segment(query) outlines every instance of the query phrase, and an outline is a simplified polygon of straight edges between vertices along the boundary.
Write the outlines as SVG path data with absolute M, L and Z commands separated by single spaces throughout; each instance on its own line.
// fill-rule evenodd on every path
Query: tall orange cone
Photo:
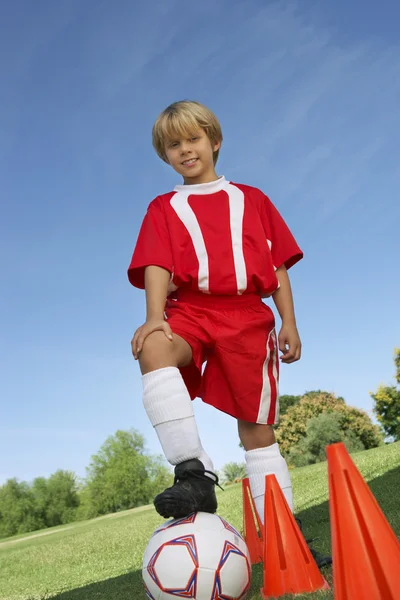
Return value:
M 336 443 L 327 447 L 333 562 L 334 593 L 335 600 L 400 600 L 400 544 L 373 495 L 348 453 L 343 443 Z
M 293 594 L 317 591 L 321 589 L 329 589 L 329 586 L 320 572 L 290 509 L 282 491 L 274 475 L 266 475 L 265 511 L 264 520 L 265 525 L 264 542 L 264 581 L 261 595 L 263 599 L 274 598 L 287 594 Z
M 263 561 L 263 540 L 262 533 L 263 529 L 257 512 L 255 508 L 249 485 L 249 478 L 242 479 L 243 511 L 243 524 L 244 538 L 250 553 L 250 557 L 252 564 L 257 564 Z

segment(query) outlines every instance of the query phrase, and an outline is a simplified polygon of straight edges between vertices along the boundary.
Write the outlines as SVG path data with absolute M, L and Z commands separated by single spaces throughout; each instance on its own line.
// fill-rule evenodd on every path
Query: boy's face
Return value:
M 169 140 L 165 145 L 165 150 L 168 161 L 172 168 L 183 177 L 186 184 L 193 184 L 206 183 L 216 179 L 213 157 L 213 152 L 217 150 L 220 146 L 220 141 L 213 145 L 204 130 L 200 129 L 187 137 Z

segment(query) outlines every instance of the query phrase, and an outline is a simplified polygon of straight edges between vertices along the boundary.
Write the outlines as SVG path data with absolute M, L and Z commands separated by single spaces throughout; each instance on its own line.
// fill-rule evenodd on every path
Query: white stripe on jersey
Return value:
M 237 293 L 240 295 L 247 289 L 247 274 L 245 261 L 243 251 L 243 227 L 244 205 L 244 195 L 242 191 L 232 184 L 228 184 L 226 188 L 229 197 L 230 219 L 230 227 L 233 253 L 236 279 L 237 281 Z
M 188 202 L 188 197 L 191 192 L 179 191 L 172 198 L 170 203 L 179 218 L 185 226 L 191 238 L 199 264 L 198 283 L 199 290 L 209 294 L 209 267 L 208 256 L 202 232 L 195 214 Z
M 202 232 L 199 223 L 195 214 L 188 202 L 188 198 L 192 190 L 183 190 L 181 185 L 179 191 L 171 198 L 171 205 L 175 212 L 186 228 L 191 238 L 199 264 L 198 283 L 199 290 L 205 293 L 209 293 L 209 263 L 208 256 Z M 240 296 L 247 288 L 247 273 L 243 250 L 243 228 L 244 206 L 244 195 L 242 191 L 235 186 L 228 183 L 225 188 L 228 195 L 230 216 L 230 230 L 236 280 L 237 284 L 237 292 Z

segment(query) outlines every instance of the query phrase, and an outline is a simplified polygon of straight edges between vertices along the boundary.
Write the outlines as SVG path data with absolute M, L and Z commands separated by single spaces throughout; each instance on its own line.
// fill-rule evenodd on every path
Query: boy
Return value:
M 202 447 L 193 412 L 192 401 L 196 396 L 237 419 L 239 436 L 245 450 L 246 465 L 252 493 L 259 516 L 263 519 L 265 475 L 274 472 L 291 509 L 293 505 L 291 483 L 288 468 L 275 440 L 273 426 L 279 419 L 278 386 L 279 359 L 278 350 L 282 352 L 281 361 L 287 364 L 300 360 L 301 344 L 296 325 L 291 288 L 287 270 L 302 258 L 303 254 L 282 218 L 267 196 L 255 188 L 230 182 L 216 174 L 215 167 L 222 141 L 221 127 L 215 115 L 206 107 L 196 102 L 182 101 L 171 105 L 160 114 L 153 128 L 153 144 L 159 156 L 183 178 L 183 185 L 177 185 L 172 192 L 159 196 L 150 204 L 141 228 L 128 273 L 131 284 L 146 290 L 147 321 L 136 331 L 132 341 L 132 353 L 139 362 L 143 379 L 143 400 L 145 409 L 157 433 L 166 458 L 175 468 L 175 484 L 157 496 L 154 501 L 156 509 L 164 518 L 181 518 L 195 511 L 215 512 L 217 508 L 215 485 L 219 485 L 211 460 Z M 270 295 L 282 319 L 280 334 L 276 337 L 273 313 L 261 300 Z

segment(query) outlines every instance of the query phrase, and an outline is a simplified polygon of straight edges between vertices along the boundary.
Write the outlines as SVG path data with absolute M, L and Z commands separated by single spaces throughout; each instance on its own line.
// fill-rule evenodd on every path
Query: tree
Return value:
M 339 442 L 343 442 L 350 453 L 360 451 L 365 449 L 364 445 L 354 432 L 348 429 L 344 431 L 343 424 L 344 415 L 339 412 L 333 413 L 322 413 L 318 416 L 309 420 L 306 426 L 306 435 L 302 437 L 296 446 L 292 447 L 288 455 L 288 459 L 290 464 L 297 467 L 303 466 L 326 460 L 326 446 L 333 443 Z
M 109 437 L 92 460 L 88 470 L 88 478 L 86 482 L 78 482 L 76 475 L 71 471 L 58 470 L 47 479 L 43 477 L 36 478 L 31 486 L 24 482 L 19 482 L 15 479 L 10 479 L 0 487 L 0 538 L 66 523 L 77 520 L 93 518 L 97 515 L 135 507 L 150 502 L 156 494 L 172 484 L 172 474 L 161 458 L 148 455 L 145 450 L 144 437 L 133 431 L 117 431 L 115 435 Z
M 301 400 L 302 396 L 298 395 L 299 396 L 291 395 L 282 395 L 279 397 L 280 417 L 281 417 L 285 414 L 290 407 L 296 404 Z
M 19 482 L 14 478 L 8 480 L 0 488 L 0 537 L 6 537 L 35 530 L 45 526 L 40 514 L 36 511 L 34 499 L 32 492 L 29 486 L 26 482 Z
M 388 386 L 380 385 L 375 394 L 370 394 L 374 401 L 374 412 L 378 420 L 382 426 L 386 435 L 394 441 L 400 440 L 400 389 L 396 386 Z M 396 348 L 394 354 L 394 359 L 396 370 L 395 377 L 398 385 L 400 385 L 400 349 Z
M 46 512 L 49 501 L 47 485 L 47 479 L 44 477 L 38 477 L 34 479 L 31 489 L 33 495 L 35 508 L 38 515 L 40 515 L 41 520 L 45 527 L 46 523 Z
M 47 488 L 49 501 L 46 512 L 46 523 L 48 527 L 71 522 L 75 520 L 76 512 L 79 505 L 79 500 L 77 482 L 75 474 L 72 471 L 58 470 L 47 479 Z
M 79 499 L 77 482 L 75 474 L 69 471 L 58 470 L 47 479 L 40 477 L 35 479 L 32 485 L 32 492 L 34 499 L 36 511 L 41 517 L 46 527 L 50 527 L 74 521 L 79 504 Z
M 378 446 L 382 443 L 382 435 L 380 430 L 377 426 L 373 424 L 369 416 L 363 411 L 359 409 L 347 406 L 343 398 L 337 397 L 333 394 L 326 392 L 313 392 L 306 395 L 295 405 L 288 409 L 287 413 L 282 417 L 280 426 L 276 431 L 276 437 L 282 451 L 286 455 L 290 454 L 290 450 L 296 446 L 302 438 L 306 436 L 308 421 L 323 413 L 340 413 L 342 419 L 341 426 L 344 432 L 352 431 L 361 442 L 366 449 Z
M 100 449 L 97 455 L 93 456 L 88 470 L 87 485 L 92 514 L 104 514 L 132 508 L 149 503 L 155 495 L 171 483 L 172 476 L 159 459 L 146 455 L 144 437 L 134 430 L 126 431 L 119 431 L 108 438 Z
M 76 520 L 78 521 L 91 519 L 97 516 L 98 514 L 96 506 L 93 504 L 92 499 L 91 491 L 88 485 L 84 482 L 80 487 L 78 492 L 79 500 L 79 506 L 76 513 Z
M 172 481 L 173 477 L 170 471 L 166 466 L 163 458 L 159 456 L 154 456 L 150 458 L 148 467 L 147 472 L 149 477 L 150 487 L 150 501 L 152 501 L 154 496 L 158 493 L 164 490 L 168 487 L 172 485 Z
M 224 466 L 222 470 L 223 474 L 223 479 L 224 483 L 233 483 L 246 477 L 247 475 L 246 471 L 246 467 L 244 463 L 240 463 L 230 462 Z

